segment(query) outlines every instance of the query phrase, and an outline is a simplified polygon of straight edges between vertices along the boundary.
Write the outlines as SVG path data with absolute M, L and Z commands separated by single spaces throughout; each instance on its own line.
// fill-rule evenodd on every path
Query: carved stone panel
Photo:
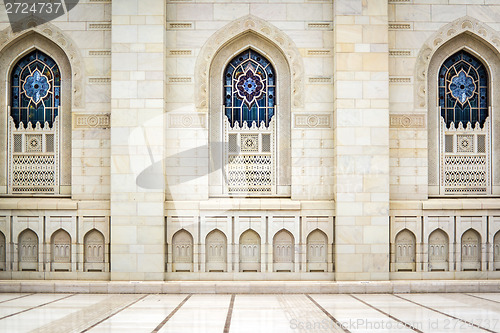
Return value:
M 273 243 L 274 271 L 293 271 L 294 253 L 294 240 L 293 235 L 289 232 L 285 230 L 281 230 L 274 236 Z
M 3 233 L 1 231 L 0 234 L 0 271 L 5 271 L 6 269 L 6 239 Z
M 325 272 L 327 269 L 327 254 L 328 250 L 327 241 L 327 236 L 321 231 L 317 229 L 313 231 L 308 235 L 307 240 L 307 269 L 309 272 L 314 271 L 320 271 Z
M 240 237 L 239 247 L 240 265 L 240 272 L 247 272 L 252 271 L 259 272 L 260 270 L 260 264 L 261 252 L 260 254 L 261 241 L 260 237 L 255 231 L 251 230 L 246 230 Z
M 431 233 L 429 237 L 428 249 L 429 263 L 429 271 L 448 271 L 448 262 L 449 240 L 447 234 L 442 230 L 438 229 Z
M 474 229 L 468 229 L 462 236 L 461 246 L 461 250 L 462 270 L 480 270 L 481 266 L 481 247 L 480 236 Z
M 67 232 L 63 230 L 58 230 L 60 231 L 55 232 L 52 238 L 52 258 L 53 262 L 58 263 L 69 263 L 71 260 L 71 237 Z
M 405 229 L 398 233 L 395 240 L 395 265 L 396 271 L 415 271 L 416 251 L 416 242 L 414 234 L 410 230 Z
M 99 231 L 94 229 L 90 231 L 85 235 L 84 240 L 84 271 L 104 271 L 105 253 L 105 243 L 104 236 Z
M 227 268 L 227 239 L 225 235 L 221 231 L 216 229 L 209 233 L 206 238 L 206 272 L 225 272 Z
M 500 270 L 500 231 L 496 233 L 496 234 L 494 237 L 493 245 L 494 263 L 494 270 Z
M 20 270 L 36 271 L 38 266 L 38 238 L 36 234 L 31 230 L 27 229 L 20 234 L 19 239 L 18 245 L 19 257 L 19 266 Z
M 180 230 L 173 236 L 172 241 L 172 255 L 173 265 L 172 270 L 175 272 L 184 271 L 191 272 L 193 265 L 193 238 L 189 232 L 185 230 Z

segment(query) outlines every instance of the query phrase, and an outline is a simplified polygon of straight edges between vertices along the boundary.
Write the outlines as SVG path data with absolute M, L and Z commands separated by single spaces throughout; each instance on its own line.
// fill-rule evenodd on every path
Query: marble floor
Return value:
M 0 294 L 0 332 L 119 332 L 123 333 L 164 332 L 339 332 L 500 332 L 500 293 L 440 294 L 290 294 L 251 295 L 245 294 L 210 295 L 202 294 L 6 294 Z

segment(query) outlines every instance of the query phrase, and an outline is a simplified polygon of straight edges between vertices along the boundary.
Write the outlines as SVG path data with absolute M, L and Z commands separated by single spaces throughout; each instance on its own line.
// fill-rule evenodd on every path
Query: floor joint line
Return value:
M 49 304 L 54 303 L 61 300 L 66 299 L 72 296 L 77 295 L 75 294 L 71 294 L 55 300 L 38 305 L 27 309 L 22 310 L 12 314 L 1 317 L 0 320 L 2 320 L 19 314 L 35 309 L 42 307 Z
M 398 322 L 404 325 L 404 327 L 408 328 L 416 332 L 420 333 L 424 333 L 424 332 L 401 320 L 382 310 L 357 297 L 351 294 L 350 295 L 351 297 L 373 309 L 383 314 L 389 318 Z
M 474 295 L 466 293 L 463 295 L 465 295 L 476 298 L 483 300 L 489 301 L 492 302 L 499 304 L 500 304 L 500 301 L 498 301 L 486 298 L 479 296 Z
M 235 298 L 235 294 L 232 294 L 230 302 L 226 319 L 224 328 L 223 333 L 229 333 L 230 326 L 234 303 Z
M 341 329 L 346 333 L 351 333 L 351 331 L 350 331 L 343 325 L 331 314 L 318 303 L 308 294 L 305 294 L 306 297 L 314 304 L 330 319 Z
M 473 327 L 475 327 L 491 333 L 498 333 L 496 332 L 468 321 L 454 316 L 438 310 L 406 298 L 400 296 L 395 294 L 393 294 L 393 296 L 409 302 L 427 309 L 435 312 L 464 323 Z
M 117 314 L 126 309 L 145 298 L 145 297 L 150 296 L 147 294 L 140 297 L 140 298 L 132 302 L 126 306 L 115 312 L 107 316 L 101 320 L 87 328 L 81 331 L 81 333 L 86 332 L 91 329 L 95 327 L 103 322 Z
M 186 303 L 193 294 L 189 294 L 189 295 L 185 297 L 185 298 L 175 309 L 171 311 L 167 317 L 153 330 L 152 333 L 156 333 L 167 323 L 169 319 L 171 319 L 176 312 Z
M 0 301 L 0 304 L 14 300 L 15 300 L 26 297 L 34 295 L 36 293 L 29 293 L 31 294 L 27 294 L 23 295 L 10 299 L 2 301 Z

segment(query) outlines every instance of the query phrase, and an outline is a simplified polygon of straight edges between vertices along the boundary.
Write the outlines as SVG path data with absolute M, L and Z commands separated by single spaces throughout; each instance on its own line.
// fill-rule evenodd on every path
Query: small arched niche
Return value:
M 416 267 L 416 239 L 413 233 L 409 229 L 404 229 L 397 234 L 395 240 L 395 271 L 415 271 Z
M 481 270 L 481 237 L 478 232 L 473 229 L 469 229 L 462 235 L 461 242 L 461 255 L 462 271 L 477 271 Z
M 35 232 L 29 229 L 25 229 L 19 236 L 18 241 L 18 247 L 19 269 L 21 271 L 38 271 L 39 246 L 38 237 Z
M 287 230 L 283 229 L 275 234 L 273 241 L 273 252 L 274 272 L 292 272 L 294 269 L 294 238 L 292 234 Z
M 105 271 L 105 239 L 103 235 L 100 231 L 95 229 L 88 231 L 84 238 L 84 271 L 89 272 L 101 272 Z
M 261 239 L 257 232 L 253 230 L 248 230 L 241 234 L 239 243 L 240 271 L 243 272 L 261 272 L 260 264 L 261 252 Z
M 448 258 L 449 256 L 449 239 L 447 234 L 441 229 L 434 230 L 429 236 L 428 251 L 429 271 L 447 271 L 449 268 Z
M 307 238 L 307 271 L 312 272 L 327 272 L 327 254 L 328 250 L 327 237 L 325 233 L 318 229 L 316 229 L 309 234 Z
M 493 254 L 494 266 L 494 270 L 499 271 L 500 271 L 500 231 L 498 231 L 495 235 L 493 241 Z
M 5 236 L 1 231 L 0 234 L 0 271 L 5 271 L 6 269 L 6 240 Z
M 172 270 L 174 272 L 193 272 L 193 237 L 188 231 L 184 230 L 178 230 L 172 238 L 172 259 L 173 263 Z
M 215 229 L 209 233 L 206 237 L 205 247 L 206 253 L 206 272 L 227 272 L 227 239 L 225 235 L 221 230 Z
M 51 271 L 71 271 L 71 238 L 69 234 L 63 229 L 59 229 L 52 235 L 51 240 Z

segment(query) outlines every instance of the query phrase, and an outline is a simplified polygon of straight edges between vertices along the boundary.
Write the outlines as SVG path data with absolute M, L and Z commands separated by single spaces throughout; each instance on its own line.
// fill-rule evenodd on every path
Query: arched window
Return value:
M 487 69 L 481 61 L 464 49 L 447 58 L 440 67 L 438 77 L 438 104 L 441 116 L 440 130 L 441 178 L 441 194 L 490 194 L 490 142 L 489 97 L 489 82 Z
M 52 58 L 40 51 L 36 50 L 21 58 L 14 67 L 11 74 L 11 116 L 17 128 L 22 121 L 25 127 L 31 122 L 34 127 L 39 121 L 42 129 L 47 121 L 50 128 L 58 114 L 60 104 L 61 84 L 61 77 L 58 65 Z
M 481 237 L 474 229 L 469 229 L 462 235 L 461 242 L 462 251 L 461 252 L 462 270 L 470 270 L 474 271 L 477 270 L 481 270 Z
M 276 74 L 271 62 L 253 49 L 248 49 L 233 58 L 227 65 L 224 72 L 223 85 L 224 114 L 225 166 L 225 192 L 231 194 L 276 194 L 276 174 L 275 170 L 276 150 L 276 98 Z
M 91 229 L 84 237 L 84 271 L 95 272 L 101 272 L 105 271 L 105 239 L 103 234 L 99 231 L 95 229 Z
M 58 66 L 53 59 L 39 50 L 35 50 L 22 57 L 12 68 L 10 80 L 10 111 L 9 132 L 9 193 L 58 193 L 59 177 L 59 131 L 58 118 L 61 99 L 61 74 Z
M 232 128 L 237 122 L 239 127 L 243 127 L 245 121 L 250 128 L 255 120 L 257 127 L 259 127 L 263 121 L 268 128 L 270 121 L 274 114 L 276 95 L 275 73 L 272 65 L 266 58 L 253 50 L 249 49 L 234 57 L 227 66 L 224 75 L 224 90 L 225 94 L 224 99 L 225 113 Z

